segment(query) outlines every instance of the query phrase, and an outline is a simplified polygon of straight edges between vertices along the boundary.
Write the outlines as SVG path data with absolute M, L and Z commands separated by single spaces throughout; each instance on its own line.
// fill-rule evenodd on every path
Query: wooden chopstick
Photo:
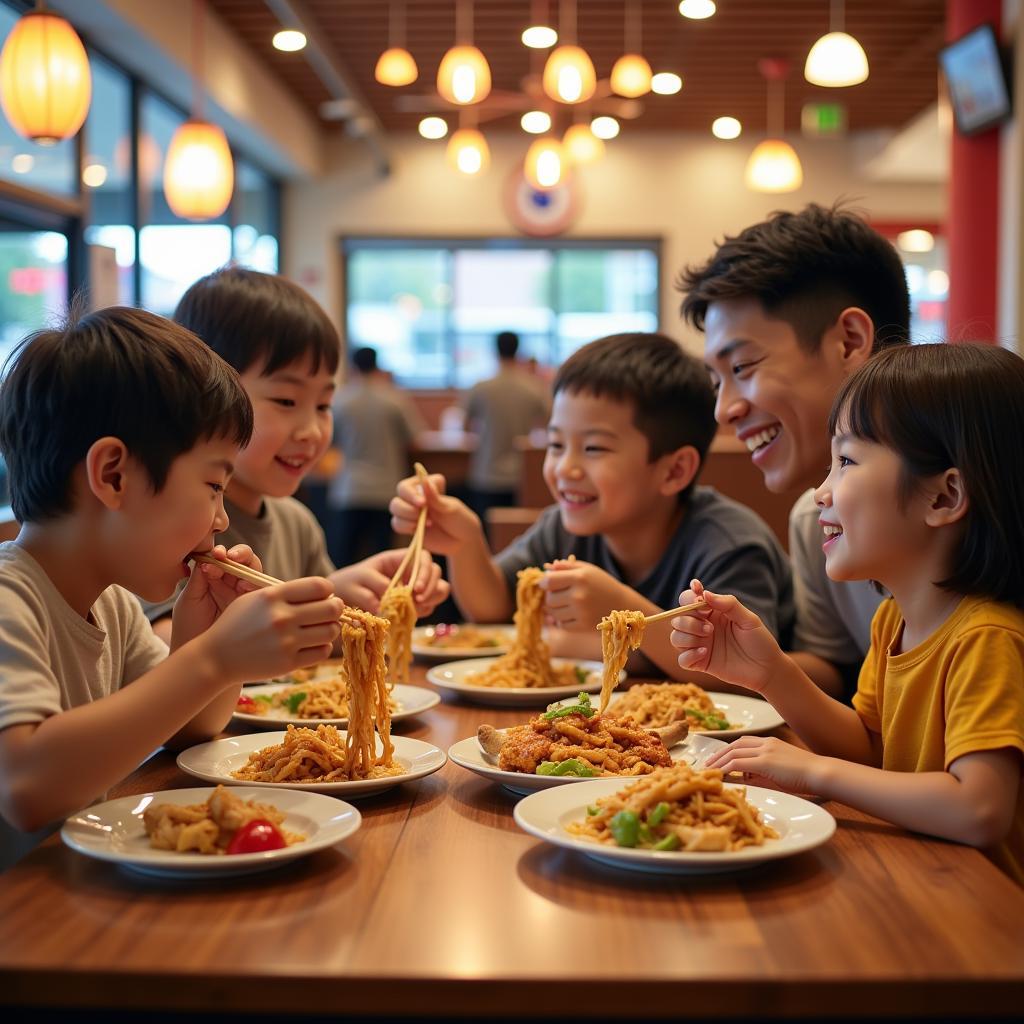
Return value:
M 202 553 L 194 553 L 190 556 L 194 562 L 216 565 L 226 572 L 261 588 L 278 585 L 285 582 L 274 577 L 244 565 L 228 560 L 224 560 Z M 357 626 L 361 625 L 358 619 L 342 613 L 340 617 L 346 623 Z
M 418 568 L 419 555 L 422 549 L 423 538 L 425 531 L 427 510 L 425 505 L 420 511 L 413 537 L 399 566 L 386 588 L 382 597 L 386 596 L 399 581 L 407 569 L 412 565 L 412 571 L 409 582 L 410 587 L 414 586 Z M 422 483 L 428 475 L 425 467 L 417 461 L 414 465 L 417 476 Z
M 702 598 L 689 604 L 665 611 L 649 616 L 645 616 L 644 620 L 645 624 L 649 624 L 661 621 L 683 614 L 698 610 L 706 607 L 706 601 Z

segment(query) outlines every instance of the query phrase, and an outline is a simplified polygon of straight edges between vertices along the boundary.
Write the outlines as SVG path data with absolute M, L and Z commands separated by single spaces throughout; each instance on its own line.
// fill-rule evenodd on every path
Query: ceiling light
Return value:
M 300 31 L 292 29 L 285 29 L 279 31 L 274 34 L 272 41 L 273 46 L 278 50 L 286 52 L 293 52 L 300 51 L 306 47 L 307 41 L 305 34 Z
M 582 165 L 592 163 L 599 159 L 604 153 L 604 142 L 595 136 L 587 124 L 574 124 L 568 128 L 562 140 L 563 148 L 567 161 L 577 165 Z
M 935 241 L 931 232 L 923 229 L 911 229 L 899 233 L 897 237 L 897 246 L 905 252 L 914 253 L 925 253 L 930 252 L 934 249 Z
M 600 116 L 593 119 L 590 126 L 591 130 L 596 137 L 603 140 L 609 140 L 614 138 L 619 134 L 620 128 L 619 122 L 615 118 L 608 116 Z
M 534 141 L 528 149 L 524 163 L 524 175 L 533 188 L 541 190 L 553 189 L 561 182 L 563 175 L 564 155 L 561 144 L 556 138 L 546 137 Z
M 816 41 L 807 55 L 804 71 L 805 79 L 812 84 L 827 87 L 846 87 L 856 85 L 866 80 L 869 74 L 867 57 L 860 43 L 852 36 L 843 31 L 844 17 L 842 0 L 832 0 L 830 14 L 830 31 Z
M 528 133 L 533 134 L 542 134 L 550 130 L 551 126 L 551 118 L 549 114 L 543 111 L 537 110 L 533 110 L 523 114 L 520 122 L 523 130 Z
M 11 160 L 11 167 L 14 172 L 18 174 L 25 174 L 31 171 L 34 166 L 34 158 L 31 154 L 23 153 L 15 155 Z
M 433 140 L 444 138 L 448 132 L 448 127 L 447 123 L 443 118 L 434 116 L 429 116 L 424 118 L 419 122 L 418 131 L 423 138 Z
M 610 77 L 610 85 L 613 92 L 628 98 L 636 98 L 652 90 L 652 74 L 650 65 L 644 57 L 637 53 L 627 53 L 618 59 L 613 66 Z
M 652 76 L 651 85 L 651 91 L 660 95 L 673 95 L 677 93 L 681 90 L 683 84 L 681 76 L 671 72 L 660 72 Z
M 7 38 L 0 53 L 0 102 L 11 126 L 21 135 L 43 145 L 50 145 L 77 133 L 85 119 L 91 101 L 91 71 L 86 51 L 76 32 L 66 20 L 49 11 L 40 9 L 26 13 L 17 22 Z
M 230 202 L 234 181 L 233 163 L 226 136 L 221 128 L 208 122 L 191 120 L 185 122 L 176 130 L 168 149 L 164 169 L 164 188 L 166 200 L 173 213 L 178 217 L 196 220 L 220 217 Z
M 782 139 L 766 139 L 755 148 L 748 161 L 745 174 L 745 181 L 748 187 L 755 191 L 770 193 L 779 193 L 793 191 L 801 186 L 803 178 L 801 164 L 793 147 Z
M 81 175 L 83 184 L 91 188 L 97 188 L 101 186 L 106 182 L 108 175 L 107 168 L 101 163 L 97 162 L 93 162 L 88 164 L 84 167 Z
M 539 49 L 551 48 L 558 40 L 558 34 L 552 27 L 537 25 L 528 28 L 523 32 L 521 38 L 524 45 L 530 48 Z
M 447 146 L 446 155 L 451 166 L 465 175 L 473 175 L 483 170 L 488 166 L 490 158 L 489 149 L 484 136 L 477 129 L 461 128 L 453 134 Z
M 593 96 L 596 86 L 596 75 L 593 64 L 589 56 L 582 48 L 572 45 L 562 45 L 553 51 L 546 62 L 543 74 L 543 87 L 546 94 L 556 101 L 572 104 L 584 102 Z
M 442 97 L 452 103 L 465 105 L 481 102 L 491 91 L 491 76 L 489 66 L 482 52 L 474 46 L 462 45 L 450 48 L 441 60 L 437 75 L 437 88 Z
M 716 11 L 716 4 L 711 0 L 681 0 L 678 10 L 681 15 L 693 20 L 703 20 L 711 17 Z
M 729 116 L 724 116 L 715 119 L 711 128 L 712 134 L 719 139 L 728 140 L 735 139 L 741 134 L 742 128 L 741 122 L 736 118 Z
M 405 6 L 397 4 L 393 1 L 389 9 L 388 24 L 388 47 L 378 58 L 374 72 L 375 80 L 381 84 L 393 87 L 400 87 L 413 83 L 418 78 L 418 69 L 414 58 L 406 48 L 405 39 Z

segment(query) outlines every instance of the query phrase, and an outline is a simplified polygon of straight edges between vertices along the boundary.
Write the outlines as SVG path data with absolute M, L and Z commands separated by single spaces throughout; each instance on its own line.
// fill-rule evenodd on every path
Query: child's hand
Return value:
M 822 771 L 826 762 L 830 759 L 772 737 L 744 736 L 734 741 L 707 760 L 706 767 L 720 769 L 723 773 L 742 772 L 755 786 L 758 779 L 768 780 L 785 789 L 801 793 L 818 793 L 822 787 Z
M 195 562 L 188 581 L 175 603 L 172 615 L 172 648 L 179 646 L 208 629 L 238 596 L 256 589 L 253 585 L 230 574 L 212 564 Z M 240 544 L 228 550 L 222 545 L 215 545 L 207 554 L 222 560 L 227 559 L 262 572 L 262 563 L 248 545 Z
M 378 614 L 380 606 L 380 600 L 391 579 L 406 554 L 405 548 L 381 552 L 362 561 L 337 571 L 329 577 L 334 585 L 336 594 L 348 604 Z M 432 560 L 429 552 L 425 548 L 420 554 L 413 595 L 418 617 L 426 616 L 449 595 L 450 585 L 441 578 L 440 566 Z M 402 582 L 407 582 L 412 571 L 408 569 Z
M 699 580 L 692 580 L 691 589 L 680 594 L 679 605 L 685 605 L 703 597 L 708 607 L 672 619 L 671 645 L 684 651 L 678 657 L 679 667 L 708 673 L 726 681 L 760 692 L 764 690 L 783 655 L 775 638 L 757 616 L 731 595 L 719 595 L 705 590 Z
M 311 665 L 328 657 L 341 630 L 339 617 L 344 609 L 344 602 L 334 595 L 330 581 L 321 577 L 306 577 L 243 595 L 226 609 L 212 626 L 195 641 L 206 649 L 224 680 L 239 682 L 282 675 L 300 667 Z
M 428 509 L 424 544 L 431 551 L 441 554 L 455 554 L 465 542 L 482 533 L 479 517 L 461 501 L 445 494 L 445 478 L 438 474 L 432 474 L 422 483 L 418 477 L 409 477 L 399 483 L 396 496 L 390 503 L 393 530 L 401 534 L 414 534 L 420 510 L 425 504 Z
M 538 586 L 547 591 L 544 607 L 548 624 L 574 632 L 594 632 L 599 621 L 613 609 L 627 607 L 631 600 L 629 589 L 605 571 L 590 563 L 568 558 L 545 564 L 546 571 Z

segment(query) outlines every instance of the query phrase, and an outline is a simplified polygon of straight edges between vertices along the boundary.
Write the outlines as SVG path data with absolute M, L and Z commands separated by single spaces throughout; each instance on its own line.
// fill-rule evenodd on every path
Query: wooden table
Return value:
M 827 805 L 840 824 L 834 839 L 823 848 L 746 872 L 703 878 L 645 876 L 617 870 L 543 844 L 517 829 L 510 814 L 517 798 L 450 763 L 438 774 L 359 803 L 364 827 L 347 842 L 271 873 L 215 882 L 160 882 L 79 856 L 53 837 L 0 879 L 0 1005 L 169 1010 L 211 1009 L 331 1014 L 560 1017 L 721 1017 L 938 1015 L 972 1017 L 1018 1014 L 1024 1005 L 1024 894 L 974 850 L 910 834 L 842 806 Z M 506 726 L 522 719 L 523 713 L 445 704 L 395 729 L 446 748 L 485 721 Z M 195 784 L 162 752 L 125 781 L 112 796 Z

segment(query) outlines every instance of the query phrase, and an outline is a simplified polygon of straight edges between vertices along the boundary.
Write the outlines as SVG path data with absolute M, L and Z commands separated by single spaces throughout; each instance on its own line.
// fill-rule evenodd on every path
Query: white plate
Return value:
M 315 728 L 318 724 L 328 724 L 343 727 L 347 725 L 347 718 L 325 719 L 304 719 L 291 715 L 285 708 L 272 708 L 264 715 L 235 711 L 231 719 L 236 722 L 261 729 L 279 729 L 284 725 L 307 726 Z M 398 704 L 398 709 L 392 712 L 391 721 L 396 722 L 414 716 L 439 704 L 441 697 L 435 692 L 426 688 L 397 684 L 391 694 Z M 248 696 L 269 695 L 298 684 L 287 683 L 246 686 L 242 693 Z
M 415 655 L 436 660 L 488 657 L 498 656 L 506 653 L 515 634 L 515 627 L 511 624 L 466 624 L 473 628 L 493 632 L 498 643 L 491 647 L 460 646 L 456 643 L 438 647 L 427 640 L 434 635 L 435 626 L 420 626 L 414 628 L 411 649 Z M 454 636 L 458 637 L 458 630 L 467 626 L 456 625 Z
M 499 770 L 483 752 L 475 735 L 455 743 L 449 749 L 448 754 L 452 761 L 464 768 L 502 786 L 513 793 L 525 795 L 541 790 L 563 785 L 567 783 L 579 783 L 592 780 L 570 776 L 546 776 Z M 701 734 L 692 734 L 669 750 L 674 761 L 688 764 L 696 768 L 702 768 L 713 753 L 725 747 L 725 743 Z M 619 781 L 625 786 L 632 778 L 623 778 Z
M 717 739 L 729 740 L 748 734 L 757 734 L 767 732 L 785 724 L 783 719 L 771 704 L 760 698 L 708 691 L 708 695 L 716 707 L 735 728 L 723 730 L 691 730 Z M 609 712 L 616 703 L 627 691 L 613 695 L 609 703 Z
M 244 799 L 273 804 L 285 814 L 284 828 L 307 836 L 305 840 L 278 850 L 232 855 L 205 855 L 194 852 L 181 853 L 151 848 L 144 829 L 143 812 L 153 803 L 196 804 L 205 801 L 214 791 L 208 787 L 172 790 L 121 798 L 90 807 L 67 819 L 60 834 L 64 843 L 80 853 L 146 874 L 167 877 L 216 877 L 257 872 L 279 866 L 337 843 L 351 835 L 361 826 L 360 812 L 348 803 L 310 792 L 273 791 L 266 787 L 247 786 L 236 789 L 234 793 Z
M 564 698 L 576 697 L 580 692 L 596 693 L 601 690 L 601 662 L 567 658 L 551 658 L 553 665 L 576 665 L 588 672 L 586 682 L 569 686 L 513 688 L 491 687 L 475 685 L 465 681 L 468 675 L 483 671 L 498 659 L 493 657 L 450 662 L 432 667 L 427 672 L 427 680 L 442 690 L 470 699 L 475 703 L 494 706 L 517 707 L 545 707 Z M 626 678 L 625 672 L 620 672 L 619 683 Z
M 179 754 L 177 764 L 184 772 L 209 782 L 230 785 L 257 785 L 273 791 L 291 789 L 324 793 L 347 798 L 356 798 L 373 794 L 436 772 L 446 764 L 446 754 L 434 745 L 408 737 L 392 736 L 396 760 L 405 770 L 405 774 L 368 780 L 300 783 L 296 782 L 266 783 L 255 784 L 236 779 L 230 773 L 245 766 L 251 753 L 283 742 L 286 732 L 264 732 L 220 739 L 195 746 Z
M 577 787 L 548 789 L 536 792 L 518 802 L 514 810 L 514 820 L 525 831 L 552 844 L 582 853 L 598 861 L 618 867 L 652 873 L 703 874 L 749 868 L 767 861 L 789 856 L 812 849 L 828 841 L 836 829 L 835 821 L 827 811 L 806 800 L 786 793 L 749 786 L 745 787 L 748 801 L 761 811 L 762 819 L 781 834 L 778 840 L 767 839 L 764 844 L 727 852 L 670 852 L 616 847 L 592 842 L 567 832 L 565 827 L 569 822 L 585 820 L 587 807 L 598 799 L 615 793 L 626 785 L 621 779 L 584 780 Z

